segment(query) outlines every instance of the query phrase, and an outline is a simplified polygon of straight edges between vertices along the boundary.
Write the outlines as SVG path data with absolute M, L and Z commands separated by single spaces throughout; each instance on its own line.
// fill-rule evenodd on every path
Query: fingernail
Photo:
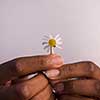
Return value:
M 61 64 L 63 61 L 61 57 L 58 56 L 56 57 L 51 61 L 56 64 Z
M 60 71 L 56 69 L 54 69 L 46 71 L 46 74 L 48 78 L 52 78 L 57 77 L 60 73 Z
M 54 55 L 53 58 L 54 59 L 51 59 L 52 64 L 61 65 L 62 65 L 64 61 L 63 60 L 61 56 Z

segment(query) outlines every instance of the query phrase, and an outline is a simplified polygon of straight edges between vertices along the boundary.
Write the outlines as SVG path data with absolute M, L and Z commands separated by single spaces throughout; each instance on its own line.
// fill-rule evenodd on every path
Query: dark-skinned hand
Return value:
M 39 56 L 25 57 L 18 58 L 4 63 L 0 65 L 0 100 L 54 100 L 54 96 L 52 92 L 52 89 L 47 79 L 41 72 L 42 71 L 50 70 L 51 69 L 60 67 L 63 63 L 63 61 L 61 57 L 57 55 L 53 54 L 55 55 L 43 55 Z M 29 75 L 34 73 L 38 73 L 39 74 L 34 77 L 28 78 L 30 77 Z
M 54 70 L 59 73 L 54 75 L 50 74 L 55 71 L 53 70 L 55 69 L 47 71 L 47 76 L 50 78 L 52 85 L 54 88 L 56 92 L 56 97 L 57 95 L 58 100 L 100 100 L 100 68 L 95 64 L 92 62 L 88 61 L 84 62 L 86 61 L 82 62 L 79 62 L 71 64 L 65 64 L 59 68 Z

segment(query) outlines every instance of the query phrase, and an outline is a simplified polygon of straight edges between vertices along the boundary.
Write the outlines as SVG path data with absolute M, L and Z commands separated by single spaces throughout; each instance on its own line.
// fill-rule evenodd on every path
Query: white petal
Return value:
M 60 39 L 55 40 L 58 42 L 62 41 L 61 37 Z
M 44 38 L 41 40 L 48 41 L 50 39 Z
M 55 41 L 57 42 L 55 43 L 62 42 L 62 39 L 60 39 Z
M 56 42 L 58 44 L 63 44 L 63 41 L 61 40 Z
M 61 46 L 57 45 L 56 46 L 57 48 L 62 49 L 63 49 Z
M 58 39 L 60 36 L 60 34 L 57 34 L 55 38 L 56 39 Z
M 51 39 L 54 37 L 50 34 L 49 37 Z
M 60 37 L 55 40 L 62 40 L 62 38 Z
M 64 44 L 62 43 L 64 42 L 60 41 L 56 43 L 59 45 Z
M 48 44 L 48 42 L 42 42 L 42 45 Z
M 44 38 L 49 39 L 49 36 L 45 35 L 44 34 Z
M 49 48 L 49 45 L 45 45 L 47 46 L 44 46 L 44 50 L 45 49 Z

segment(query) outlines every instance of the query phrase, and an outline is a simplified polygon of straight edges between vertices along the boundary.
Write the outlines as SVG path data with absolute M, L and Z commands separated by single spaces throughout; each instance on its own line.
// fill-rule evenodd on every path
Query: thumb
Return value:
M 52 55 L 41 55 L 37 56 L 25 57 L 18 58 L 11 61 L 9 61 L 0 65 L 0 83 L 3 83 L 9 80 L 16 79 L 18 77 L 24 76 L 28 74 L 33 73 L 44 70 L 53 69 L 51 68 L 56 68 L 60 67 L 63 63 L 63 61 L 61 57 L 61 56 L 54 54 Z

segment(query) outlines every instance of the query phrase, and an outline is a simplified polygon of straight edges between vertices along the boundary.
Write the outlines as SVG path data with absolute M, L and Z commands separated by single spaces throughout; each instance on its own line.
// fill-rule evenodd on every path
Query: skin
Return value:
M 49 85 L 45 87 L 46 88 L 31 99 L 32 100 L 54 100 L 54 95 L 52 94 L 52 90 L 50 85 Z
M 59 68 L 60 74 L 58 76 L 54 77 L 51 78 L 52 82 L 52 84 L 54 87 L 58 96 L 59 100 L 100 100 L 100 69 L 97 65 L 92 62 L 87 61 L 85 62 L 81 62 L 70 64 L 66 64 Z M 75 79 L 70 79 L 73 78 Z
M 61 100 L 95 100 L 95 99 L 83 97 L 84 96 L 79 96 L 69 95 L 65 94 L 67 95 L 62 95 L 58 98 Z
M 0 99 L 3 100 L 57 100 L 52 92 L 52 89 L 50 83 L 50 81 L 52 85 L 56 92 L 56 96 L 58 100 L 100 100 L 100 69 L 97 65 L 92 62 L 87 62 L 89 61 L 84 62 L 80 62 L 71 64 L 67 64 L 61 65 L 64 63 L 63 62 L 60 56 L 54 55 L 44 55 L 46 56 L 42 56 L 24 57 L 15 59 L 7 62 L 0 65 Z M 49 83 L 45 76 L 39 72 L 53 69 L 57 68 L 60 72 L 60 74 L 54 77 L 50 78 Z M 27 78 L 28 75 L 32 73 L 37 73 L 38 71 L 38 75 L 30 79 Z M 75 79 L 70 79 L 73 78 Z
M 100 69 L 97 65 L 92 62 L 88 61 L 83 61 L 85 62 L 79 62 L 71 64 L 66 64 L 62 66 L 59 68 L 60 72 L 60 74 L 56 77 L 53 78 L 57 80 L 58 78 L 59 80 L 62 79 L 68 78 L 66 79 L 70 78 L 74 78 L 79 77 L 77 78 L 82 77 L 84 77 L 96 79 L 100 80 Z
M 41 56 L 23 57 L 12 60 L 7 62 L 0 65 L 0 100 L 54 100 L 54 95 L 53 95 L 51 86 L 50 86 L 48 81 L 46 77 L 42 74 L 41 75 L 41 71 L 45 71 L 51 69 L 60 67 L 63 63 L 63 61 L 61 57 L 57 55 L 41 55 Z M 29 79 L 28 76 L 28 75 L 32 73 L 39 73 L 36 76 Z M 43 98 L 45 99 L 42 99 Z

